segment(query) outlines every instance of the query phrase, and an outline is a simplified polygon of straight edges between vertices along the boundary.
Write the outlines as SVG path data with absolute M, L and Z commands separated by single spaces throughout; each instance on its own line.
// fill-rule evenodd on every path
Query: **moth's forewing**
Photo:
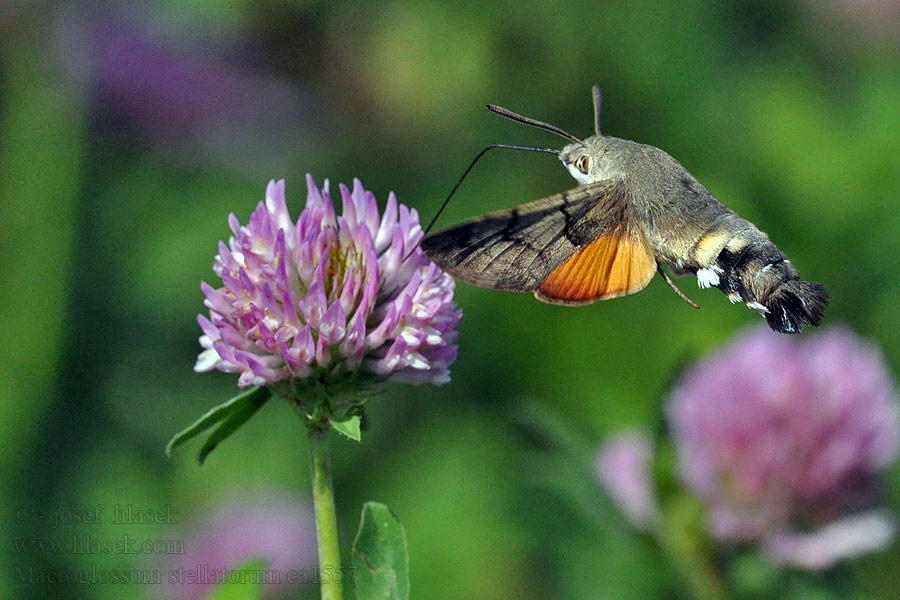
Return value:
M 644 245 L 636 226 L 627 222 L 630 212 L 627 192 L 621 183 L 602 181 L 583 186 L 508 210 L 499 211 L 458 225 L 425 238 L 421 246 L 428 256 L 453 276 L 470 284 L 497 289 L 520 291 L 543 290 L 536 295 L 542 300 L 563 303 L 582 303 L 632 292 L 644 287 L 657 266 Z M 605 235 L 610 252 L 591 252 L 564 269 L 560 267 Z M 620 243 L 612 240 L 622 240 L 630 248 L 618 258 L 615 249 Z M 585 265 L 597 266 L 598 272 L 586 270 Z M 553 273 L 553 280 L 541 288 Z

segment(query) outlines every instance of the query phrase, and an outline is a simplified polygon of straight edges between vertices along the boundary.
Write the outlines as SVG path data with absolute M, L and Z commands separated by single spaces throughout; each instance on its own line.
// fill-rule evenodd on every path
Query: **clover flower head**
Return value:
M 771 558 L 805 568 L 824 568 L 845 557 L 883 548 L 896 529 L 892 519 L 884 518 L 886 511 L 863 512 L 877 501 L 879 473 L 897 458 L 900 435 L 897 389 L 879 350 L 841 326 L 804 340 L 779 336 L 762 327 L 749 329 L 732 344 L 689 370 L 670 394 L 667 411 L 683 481 L 707 503 L 709 526 L 713 535 L 721 540 L 760 542 Z M 810 562 L 811 546 L 817 547 L 817 560 Z M 868 533 L 862 537 L 851 532 L 862 526 Z
M 203 334 L 199 341 L 203 348 L 194 370 L 240 373 L 239 386 L 274 385 L 294 390 L 310 386 L 363 386 L 388 381 L 441 384 L 449 380 L 449 368 L 456 356 L 457 325 L 462 315 L 453 302 L 454 281 L 426 257 L 417 244 L 423 236 L 416 211 L 399 203 L 392 192 L 381 215 L 374 196 L 355 179 L 352 190 L 342 185 L 338 186 L 344 210 L 337 216 L 326 184 L 321 190 L 311 176 L 307 176 L 307 204 L 296 223 L 291 220 L 286 206 L 284 181 L 270 182 L 264 199 L 243 226 L 232 213 L 228 221 L 233 234 L 227 244 L 220 242 L 213 268 L 223 287 L 201 284 L 209 314 L 198 318 Z

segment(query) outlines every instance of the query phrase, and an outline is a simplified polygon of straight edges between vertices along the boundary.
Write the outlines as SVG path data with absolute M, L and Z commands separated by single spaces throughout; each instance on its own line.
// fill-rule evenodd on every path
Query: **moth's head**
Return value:
M 601 118 L 602 98 L 599 86 L 594 85 L 592 89 L 594 112 L 595 135 L 587 138 L 583 141 L 575 140 L 563 148 L 559 155 L 560 159 L 574 178 L 581 184 L 586 184 L 615 177 L 614 169 L 603 157 L 608 147 L 607 139 L 601 134 Z
M 609 146 L 604 136 L 596 135 L 588 138 L 581 142 L 568 144 L 560 151 L 559 158 L 572 176 L 581 184 L 586 184 L 614 177 L 613 166 L 604 158 Z
M 554 133 L 571 141 L 557 154 L 572 175 L 579 183 L 584 184 L 615 177 L 621 171 L 602 158 L 609 148 L 612 138 L 604 137 L 601 132 L 601 114 L 602 100 L 599 86 L 594 85 L 592 89 L 594 112 L 595 135 L 583 140 L 581 140 L 556 126 L 521 115 L 497 105 L 487 105 L 488 109 L 509 119 Z M 529 148 L 533 150 L 547 151 L 542 149 Z

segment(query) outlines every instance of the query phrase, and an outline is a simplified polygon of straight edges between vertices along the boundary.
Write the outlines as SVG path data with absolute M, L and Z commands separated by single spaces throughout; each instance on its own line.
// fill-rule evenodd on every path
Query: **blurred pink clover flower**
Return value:
M 597 451 L 594 466 L 594 475 L 604 488 L 613 502 L 631 525 L 640 530 L 652 530 L 657 526 L 660 516 L 654 489 L 651 467 L 653 456 L 653 443 L 646 433 L 636 430 L 630 430 L 621 432 L 607 438 Z
M 811 569 L 827 568 L 842 559 L 885 548 L 897 533 L 893 518 L 884 510 L 865 511 L 877 501 L 879 473 L 897 459 L 900 436 L 897 388 L 879 349 L 855 336 L 848 328 L 838 327 L 804 340 L 780 336 L 762 327 L 751 329 L 686 373 L 671 393 L 667 407 L 669 424 L 678 455 L 680 474 L 687 485 L 706 502 L 710 532 L 719 540 L 761 542 L 764 552 L 777 561 Z

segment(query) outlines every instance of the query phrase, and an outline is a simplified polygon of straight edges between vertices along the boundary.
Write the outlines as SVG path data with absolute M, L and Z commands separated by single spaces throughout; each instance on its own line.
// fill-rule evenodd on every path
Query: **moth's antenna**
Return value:
M 585 144 L 582 140 L 555 126 L 527 117 L 518 114 L 505 108 L 495 105 L 490 104 L 486 107 L 491 111 L 504 117 L 521 123 L 549 131 L 576 143 Z
M 548 148 L 540 148 L 514 145 L 500 144 L 492 144 L 482 150 L 465 170 L 423 233 L 427 235 L 434 225 L 463 181 L 475 165 L 482 157 L 486 153 L 490 150 L 495 149 L 507 149 L 533 151 L 549 153 L 559 155 L 559 150 Z
M 594 110 L 595 132 L 597 136 L 601 136 L 601 117 L 602 97 L 599 85 L 593 84 L 592 90 Z

